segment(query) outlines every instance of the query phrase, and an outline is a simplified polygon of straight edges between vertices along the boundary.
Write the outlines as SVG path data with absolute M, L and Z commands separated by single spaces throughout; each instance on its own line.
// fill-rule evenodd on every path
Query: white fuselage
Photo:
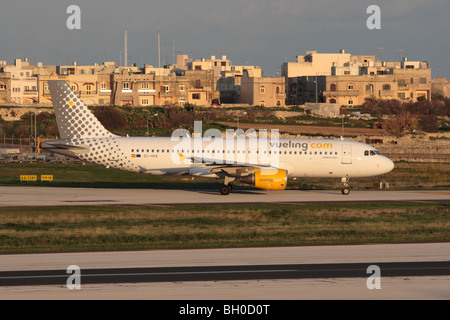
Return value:
M 123 170 L 159 175 L 187 174 L 198 176 L 217 178 L 222 177 L 208 168 L 223 164 L 232 165 L 246 164 L 267 166 L 286 170 L 289 177 L 349 177 L 353 178 L 380 175 L 391 171 L 394 165 L 392 161 L 379 153 L 371 146 L 358 142 L 335 139 L 279 139 L 276 143 L 269 139 L 265 140 L 254 140 L 247 138 L 233 138 L 210 140 L 199 138 L 193 138 L 186 141 L 176 141 L 172 138 L 144 137 L 112 137 L 108 138 L 74 139 L 65 140 L 68 145 L 84 146 L 74 154 L 80 159 L 98 164 Z

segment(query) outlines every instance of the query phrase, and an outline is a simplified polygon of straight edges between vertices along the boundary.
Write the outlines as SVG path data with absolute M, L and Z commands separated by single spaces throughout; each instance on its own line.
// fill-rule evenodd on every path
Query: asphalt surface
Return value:
M 101 205 L 169 205 L 169 206 L 195 204 L 252 204 L 275 203 L 347 203 L 370 202 L 419 202 L 423 201 L 438 202 L 450 202 L 450 190 L 388 191 L 361 191 L 355 190 L 345 197 L 339 190 L 290 190 L 276 191 L 252 190 L 235 190 L 228 196 L 219 195 L 218 190 L 174 190 L 152 189 L 112 189 L 70 188 L 48 187 L 28 187 L 0 187 L 0 206 L 46 206 Z
M 350 245 L 279 247 L 166 250 L 24 254 L 12 254 L 0 255 L 0 300 L 31 299 L 87 299 L 204 300 L 220 299 L 229 300 L 268 299 L 272 300 L 319 299 L 450 299 L 450 242 L 432 243 Z M 366 284 L 372 276 L 368 268 L 373 265 L 380 267 L 381 288 L 372 290 Z M 71 290 L 68 286 L 72 273 L 66 270 L 73 265 L 79 266 L 81 290 Z
M 332 278 L 366 278 L 374 272 L 368 268 L 373 265 L 377 266 L 380 271 L 380 276 L 386 277 L 413 276 L 445 276 L 450 275 L 450 261 L 435 261 L 431 262 L 394 262 L 370 264 L 364 263 L 324 264 L 269 265 L 225 266 L 193 267 L 151 268 L 95 269 L 80 270 L 80 279 L 83 284 L 127 283 L 154 282 L 203 281 L 261 280 Z M 10 271 L 0 272 L 0 286 L 64 285 L 66 285 L 73 273 L 66 270 L 32 270 L 30 271 Z

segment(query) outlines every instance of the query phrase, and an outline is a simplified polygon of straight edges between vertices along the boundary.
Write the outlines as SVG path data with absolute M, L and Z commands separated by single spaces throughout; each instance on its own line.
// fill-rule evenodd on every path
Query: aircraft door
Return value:
M 343 144 L 342 147 L 342 164 L 351 164 L 352 162 L 352 149 L 350 144 Z

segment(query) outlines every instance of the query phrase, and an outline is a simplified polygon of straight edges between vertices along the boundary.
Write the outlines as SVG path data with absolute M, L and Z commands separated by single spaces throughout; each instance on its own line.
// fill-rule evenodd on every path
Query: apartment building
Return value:
M 361 105 L 366 97 L 374 97 L 384 99 L 398 99 L 404 101 L 416 101 L 422 99 L 431 100 L 431 69 L 427 61 L 409 61 L 406 57 L 400 62 L 375 61 L 375 56 L 365 55 L 353 56 L 342 51 L 338 54 L 318 54 L 314 51 L 307 53 L 303 60 L 296 63 L 284 63 L 282 71 L 286 79 L 286 105 L 301 105 L 308 102 L 335 103 L 342 105 Z M 304 72 L 303 76 L 296 72 Z
M 65 80 L 82 100 L 88 105 L 111 105 L 111 74 L 115 71 L 117 72 L 118 68 L 115 62 L 105 62 L 101 65 L 97 64 L 80 66 L 76 61 L 71 65 L 67 65 L 57 66 L 54 72 L 42 72 L 38 71 L 39 87 L 39 103 L 43 105 L 51 104 L 51 97 L 48 84 L 48 80 Z
M 276 107 L 281 107 L 285 105 L 285 82 L 284 78 L 268 77 L 262 77 L 260 71 L 255 74 L 255 70 L 249 70 L 245 69 L 241 82 L 240 94 L 237 100 L 238 103 L 248 104 L 253 106 Z
M 215 87 L 214 72 L 211 70 L 184 70 L 176 69 L 167 76 L 157 77 L 157 86 L 159 90 L 157 97 L 156 105 L 177 105 L 182 106 L 188 103 L 194 104 L 202 106 L 207 106 L 211 105 L 212 101 L 217 98 L 215 91 Z
M 33 70 L 33 66 L 30 66 L 28 59 L 16 59 L 13 65 L 7 65 L 6 61 L 0 61 L 0 102 L 18 104 L 32 104 L 38 102 L 38 85 L 37 76 L 34 75 Z

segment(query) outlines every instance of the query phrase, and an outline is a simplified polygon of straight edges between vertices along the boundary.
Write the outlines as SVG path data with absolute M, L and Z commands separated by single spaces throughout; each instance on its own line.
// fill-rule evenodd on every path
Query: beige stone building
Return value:
M 365 98 L 372 97 L 384 99 L 398 99 L 404 101 L 416 101 L 422 99 L 430 100 L 431 96 L 431 69 L 428 63 L 424 61 L 409 61 L 405 58 L 400 62 L 392 62 L 376 61 L 374 56 L 359 55 L 353 56 L 342 51 L 338 54 L 318 54 L 314 51 L 310 52 L 296 63 L 285 63 L 282 68 L 282 72 L 286 79 L 286 105 L 302 105 L 307 102 L 330 103 L 336 103 L 342 105 L 361 105 Z
M 177 105 L 182 106 L 188 103 L 203 106 L 210 106 L 213 100 L 217 98 L 215 92 L 214 72 L 211 70 L 175 70 L 167 76 L 157 77 L 157 88 L 159 88 L 159 92 L 156 103 L 158 105 Z
M 340 53 L 319 53 L 316 51 L 307 51 L 305 56 L 297 56 L 297 62 L 286 62 L 282 64 L 281 69 L 282 76 L 288 78 L 292 78 L 306 76 L 312 76 L 331 75 L 331 69 L 332 65 L 341 66 L 351 61 L 351 54 L 345 52 L 345 50 L 341 50 Z
M 133 73 L 126 70 L 117 70 L 110 75 L 110 83 L 105 83 L 105 88 L 111 98 L 110 104 L 118 106 L 153 106 L 156 102 L 156 84 L 155 73 L 144 74 L 140 73 Z
M 14 65 L 7 65 L 6 61 L 0 61 L 0 102 L 11 104 L 32 104 L 38 102 L 38 78 L 33 72 L 33 68 L 29 63 L 28 59 L 16 59 Z
M 94 64 L 90 66 L 79 66 L 75 61 L 73 65 L 57 66 L 54 72 L 39 74 L 39 103 L 43 105 L 51 105 L 51 97 L 48 84 L 48 80 L 65 80 L 77 94 L 85 103 L 87 105 L 110 105 L 112 100 L 111 99 L 112 90 L 111 83 L 111 74 L 120 70 L 117 66 L 115 62 L 106 62 L 100 65 L 98 64 Z
M 262 77 L 260 72 L 254 75 L 254 70 L 244 70 L 244 74 L 242 78 L 241 85 L 240 94 L 237 102 L 247 104 L 254 106 L 275 107 L 281 107 L 285 105 L 285 83 L 284 78 L 278 77 Z
M 364 102 L 365 98 L 373 97 L 383 99 L 397 99 L 407 102 L 414 102 L 422 99 L 431 100 L 431 69 L 427 62 L 416 61 L 410 62 L 405 58 L 401 63 L 396 62 L 392 63 L 379 62 L 369 66 L 363 65 L 358 66 L 358 73 L 343 74 L 342 72 L 338 73 L 334 71 L 331 76 L 326 76 L 324 80 L 326 88 L 322 93 L 324 102 L 333 103 L 337 103 L 341 105 L 360 105 Z

